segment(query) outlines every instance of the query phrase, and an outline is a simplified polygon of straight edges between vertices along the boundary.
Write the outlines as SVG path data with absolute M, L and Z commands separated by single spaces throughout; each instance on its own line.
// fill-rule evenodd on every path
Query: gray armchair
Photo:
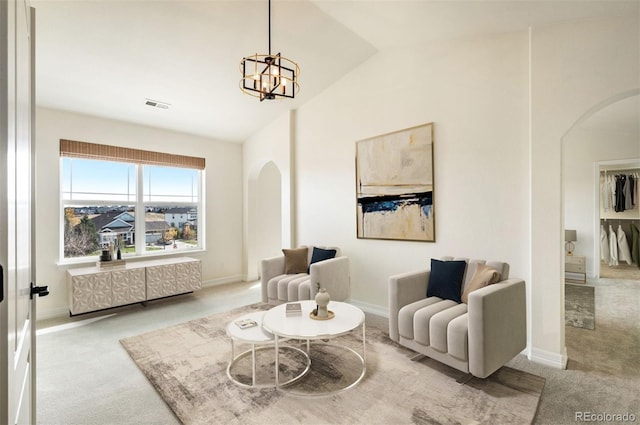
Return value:
M 341 301 L 347 300 L 350 295 L 350 267 L 349 260 L 346 256 L 342 256 L 339 248 L 331 247 L 317 247 L 316 253 L 323 250 L 336 250 L 335 257 L 314 262 L 314 246 L 304 247 L 297 248 L 307 249 L 306 256 L 303 267 L 293 272 L 287 270 L 289 257 L 283 255 L 261 260 L 261 277 L 262 301 L 266 303 L 277 304 L 293 301 L 314 299 L 317 292 L 317 283 L 321 283 L 319 287 L 326 288 L 332 300 Z
M 480 263 L 490 266 L 499 272 L 499 281 L 488 285 L 469 293 L 467 304 L 433 296 L 427 297 L 431 270 L 426 270 L 389 277 L 389 333 L 391 339 L 417 352 L 480 378 L 486 378 L 526 348 L 526 297 L 525 282 L 521 279 L 509 279 L 509 264 L 501 262 L 486 262 L 482 260 L 467 261 L 462 290 L 470 283 Z M 451 256 L 444 259 L 451 260 Z

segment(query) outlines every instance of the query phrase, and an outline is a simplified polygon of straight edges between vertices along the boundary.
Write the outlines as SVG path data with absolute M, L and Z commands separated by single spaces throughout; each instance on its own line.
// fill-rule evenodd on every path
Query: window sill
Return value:
M 195 249 L 191 250 L 184 250 L 175 252 L 157 253 L 134 256 L 124 256 L 123 259 L 130 263 L 134 263 L 138 261 L 146 261 L 156 259 L 185 256 L 200 256 L 207 253 L 207 249 Z M 99 261 L 99 255 L 94 257 L 86 257 L 60 260 L 56 264 L 59 268 L 64 269 L 74 268 L 76 266 L 93 266 Z

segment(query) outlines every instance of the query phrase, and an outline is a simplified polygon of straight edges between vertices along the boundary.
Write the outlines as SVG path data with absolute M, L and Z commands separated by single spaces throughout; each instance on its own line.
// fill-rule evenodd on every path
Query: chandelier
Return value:
M 266 99 L 269 100 L 280 98 L 295 98 L 295 94 L 299 91 L 298 77 L 300 72 L 299 66 L 291 60 L 281 56 L 280 52 L 276 54 L 271 54 L 271 0 L 268 1 L 268 32 L 269 54 L 256 54 L 245 57 L 240 61 L 240 70 L 242 74 L 242 78 L 240 81 L 240 89 L 245 93 L 258 98 L 262 101 Z

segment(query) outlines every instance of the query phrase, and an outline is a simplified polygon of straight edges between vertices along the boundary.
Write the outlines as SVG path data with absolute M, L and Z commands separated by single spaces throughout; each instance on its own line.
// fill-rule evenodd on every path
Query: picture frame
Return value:
M 356 191 L 357 239 L 378 239 L 435 242 L 434 161 L 434 150 L 433 123 L 420 125 L 362 140 L 356 142 Z

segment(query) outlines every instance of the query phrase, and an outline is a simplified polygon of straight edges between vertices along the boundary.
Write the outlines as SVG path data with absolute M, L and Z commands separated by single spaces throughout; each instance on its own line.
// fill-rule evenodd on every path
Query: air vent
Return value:
M 157 101 L 156 100 L 146 99 L 145 104 L 145 105 L 161 109 L 169 109 L 170 105 L 169 103 Z

